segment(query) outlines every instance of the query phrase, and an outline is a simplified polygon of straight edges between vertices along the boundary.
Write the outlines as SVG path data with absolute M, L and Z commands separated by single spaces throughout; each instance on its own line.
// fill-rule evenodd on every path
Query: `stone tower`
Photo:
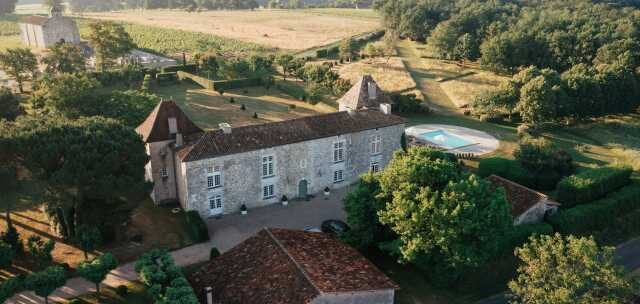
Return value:
M 141 135 L 146 147 L 146 150 L 149 157 L 149 162 L 145 167 L 145 176 L 147 181 L 153 182 L 154 185 L 151 197 L 157 205 L 170 202 L 174 202 L 178 200 L 175 165 L 175 149 L 182 147 L 184 145 L 185 139 L 194 134 L 203 132 L 184 113 L 174 101 L 161 101 L 142 124 L 136 128 L 136 132 Z

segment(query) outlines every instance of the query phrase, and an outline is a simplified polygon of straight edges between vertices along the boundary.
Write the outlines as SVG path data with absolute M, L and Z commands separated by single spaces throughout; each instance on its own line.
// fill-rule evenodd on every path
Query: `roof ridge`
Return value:
M 492 175 L 488 177 L 492 177 L 492 176 L 510 184 L 515 186 L 523 188 L 536 194 L 544 198 L 549 198 L 549 196 L 543 193 L 536 190 L 530 188 L 524 185 L 520 184 L 516 182 L 505 178 L 495 174 L 492 174 Z
M 306 271 L 304 269 L 293 257 L 284 246 L 267 227 L 264 227 L 264 229 L 270 237 L 277 245 L 287 256 L 290 260 L 295 266 L 303 275 L 305 278 L 314 288 L 319 294 L 323 293 L 320 289 L 313 281 Z

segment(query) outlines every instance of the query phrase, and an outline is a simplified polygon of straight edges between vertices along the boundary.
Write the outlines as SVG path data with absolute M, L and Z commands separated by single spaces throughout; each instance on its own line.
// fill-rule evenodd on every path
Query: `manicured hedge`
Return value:
M 608 245 L 618 245 L 628 240 L 640 236 L 640 208 L 632 212 L 619 217 L 604 230 L 597 234 L 596 239 L 599 244 Z
M 141 257 L 135 264 L 135 270 L 138 274 L 140 281 L 147 286 L 148 294 L 154 299 L 156 303 L 174 303 L 197 304 L 198 301 L 194 291 L 189 285 L 185 278 L 181 268 L 176 265 L 174 260 L 168 252 L 163 250 L 152 250 Z
M 214 81 L 213 86 L 214 90 L 219 92 L 220 90 L 227 91 L 233 89 L 251 87 L 258 86 L 262 84 L 262 80 L 259 78 L 248 78 L 244 79 L 236 79 L 232 80 Z
M 158 82 L 159 83 L 172 83 L 177 81 L 178 80 L 178 76 L 176 72 L 162 72 L 164 73 L 160 73 L 156 74 L 156 79 Z
M 564 178 L 558 183 L 557 190 L 557 198 L 559 202 L 563 204 L 563 207 L 571 207 L 576 205 L 593 201 L 603 197 L 607 194 L 630 183 L 630 177 L 632 173 L 632 169 L 628 167 L 601 167 L 603 168 L 592 169 Z
M 210 238 L 208 228 L 206 224 L 197 211 L 192 210 L 185 213 L 186 218 L 187 230 L 190 236 L 194 241 L 199 242 L 207 242 Z
M 603 199 L 587 204 L 580 205 L 570 209 L 562 210 L 549 218 L 549 221 L 556 231 L 565 234 L 577 234 L 575 235 L 587 234 L 604 229 L 613 223 L 618 217 L 640 208 L 640 184 L 635 183 L 625 187 Z
M 546 223 L 537 223 L 539 224 L 534 224 L 518 225 L 513 227 L 507 240 L 503 246 L 501 250 L 502 253 L 512 253 L 515 248 L 520 246 L 527 242 L 530 237 L 534 235 L 550 235 L 554 233 L 554 229 L 550 224 Z
M 534 187 L 534 180 L 529 172 L 517 161 L 501 158 L 488 158 L 480 161 L 479 164 L 479 170 L 478 174 L 483 177 L 487 177 L 491 175 L 497 175 L 528 187 Z
M 316 57 L 319 58 L 327 58 L 328 56 L 328 49 L 320 49 L 316 51 Z
M 176 65 L 168 66 L 164 67 L 161 69 L 162 73 L 168 73 L 182 71 L 192 73 L 196 73 L 197 71 L 197 65 L 195 64 L 188 64 L 186 65 Z
M 6 280 L 0 284 L 0 303 L 4 303 L 8 299 L 12 297 L 16 294 L 25 290 L 24 282 L 25 278 L 22 274 L 18 276 L 12 277 Z

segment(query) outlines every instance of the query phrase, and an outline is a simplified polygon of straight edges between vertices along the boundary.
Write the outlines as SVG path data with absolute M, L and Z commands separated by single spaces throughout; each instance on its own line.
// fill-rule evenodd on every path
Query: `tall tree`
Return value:
M 30 49 L 26 48 L 15 48 L 13 49 L 9 49 L 2 53 L 0 53 L 0 65 L 6 72 L 6 73 L 14 78 L 18 84 L 20 92 L 23 93 L 23 82 L 33 77 L 37 70 L 37 59 Z
M 621 267 L 617 266 L 614 261 L 615 251 L 614 247 L 600 247 L 592 238 L 565 237 L 557 234 L 553 236 L 543 235 L 531 238 L 530 241 L 515 251 L 516 256 L 521 260 L 517 278 L 509 283 L 509 288 L 516 297 L 514 303 L 566 304 L 575 303 L 605 303 L 609 304 L 626 303 L 632 295 L 632 287 Z
M 10 194 L 15 193 L 18 187 L 17 175 L 15 167 L 8 165 L 2 165 L 0 168 L 0 201 L 2 201 L 5 206 L 6 217 L 7 223 L 9 230 L 12 226 L 11 215 L 12 208 L 12 204 L 13 200 L 10 198 Z
M 22 113 L 22 109 L 20 105 L 20 102 L 17 96 L 12 93 L 10 89 L 6 88 L 0 88 L 0 119 L 14 120 Z
M 42 271 L 31 274 L 27 277 L 25 284 L 28 290 L 33 290 L 35 293 L 37 295 L 44 298 L 46 304 L 48 304 L 48 296 L 52 294 L 56 289 L 63 286 L 66 282 L 65 272 L 64 268 L 57 266 L 51 266 Z
M 38 88 L 34 93 L 34 104 L 43 106 L 49 110 L 54 112 L 61 113 L 70 118 L 75 118 L 84 114 L 84 110 L 95 106 L 93 100 L 97 99 L 96 90 L 101 87 L 99 82 L 85 74 L 61 74 L 46 78 L 39 81 Z
M 58 73 L 78 73 L 86 70 L 86 62 L 82 51 L 79 46 L 71 43 L 57 43 L 52 47 L 50 49 L 50 53 L 42 60 L 47 66 L 46 71 L 53 74 Z
M 94 48 L 96 59 L 96 68 L 99 72 L 103 70 L 115 60 L 131 51 L 135 46 L 131 38 L 122 25 L 111 22 L 98 21 L 100 22 L 92 22 L 89 26 L 90 30 L 89 39 L 89 44 Z
M 284 53 L 286 54 L 279 54 L 276 58 L 276 63 L 282 67 L 284 80 L 286 80 L 287 76 L 287 75 L 291 70 L 292 63 L 294 59 L 294 57 L 290 54 L 288 54 Z
M 46 183 L 45 194 L 47 203 L 44 208 L 57 225 L 52 226 L 64 237 L 75 237 L 77 228 L 84 224 L 90 224 L 101 229 L 112 229 L 128 217 L 125 200 L 138 200 L 142 198 L 146 185 L 144 181 L 144 167 L 147 161 L 147 156 L 139 135 L 131 128 L 118 121 L 99 117 L 80 118 L 74 121 L 57 115 L 49 115 L 45 117 L 22 117 L 16 121 L 14 141 L 23 164 L 39 179 Z
M 391 244 L 391 250 L 398 251 L 402 260 L 415 263 L 420 267 L 435 268 L 436 277 L 444 283 L 450 282 L 467 269 L 479 266 L 496 256 L 500 249 L 499 245 L 506 239 L 513 223 L 510 213 L 510 206 L 502 190 L 494 191 L 488 183 L 473 175 L 466 179 L 459 181 L 452 181 L 441 191 L 418 184 L 402 183 L 393 194 L 392 202 L 387 205 L 385 210 L 379 213 L 381 223 L 388 225 L 400 238 Z
M 111 271 L 117 267 L 118 263 L 115 257 L 110 253 L 106 253 L 99 257 L 98 257 L 91 261 L 86 261 L 80 264 L 77 270 L 79 276 L 86 279 L 91 282 L 95 284 L 98 301 L 100 298 L 100 284 L 106 277 Z
M 77 234 L 76 241 L 82 250 L 84 254 L 85 260 L 88 260 L 88 253 L 94 250 L 102 241 L 102 236 L 100 231 L 97 227 L 93 226 L 85 225 L 81 225 L 77 230 Z
M 346 38 L 340 43 L 339 50 L 339 55 L 341 59 L 350 60 L 352 59 L 353 54 L 355 46 L 354 47 L 354 42 L 352 38 Z

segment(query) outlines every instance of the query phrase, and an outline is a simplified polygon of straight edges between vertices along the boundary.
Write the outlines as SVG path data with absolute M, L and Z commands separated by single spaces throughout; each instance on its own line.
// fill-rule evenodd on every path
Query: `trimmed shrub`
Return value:
M 194 241 L 199 242 L 204 242 L 210 239 L 208 228 L 206 224 L 197 211 L 192 210 L 185 212 L 187 228 L 188 233 L 189 232 L 190 236 Z
M 528 187 L 535 187 L 535 181 L 529 172 L 528 172 L 518 161 L 495 157 L 497 158 L 490 158 L 484 159 L 479 162 L 479 169 L 478 174 L 482 177 L 487 177 L 491 175 L 497 175 Z
M 554 229 L 550 224 L 546 223 L 537 223 L 539 224 L 534 224 L 518 225 L 513 227 L 507 240 L 502 246 L 501 252 L 505 253 L 512 253 L 514 248 L 518 247 L 527 242 L 530 237 L 534 235 L 550 235 L 554 233 Z
M 129 291 L 128 292 L 128 287 L 125 285 L 120 285 L 116 287 L 116 292 L 119 296 L 124 297 L 128 295 Z
M 3 303 L 17 293 L 21 292 L 25 289 L 24 282 L 24 276 L 22 275 L 9 278 L 0 284 L 0 303 Z
M 557 199 L 562 203 L 564 207 L 571 207 L 580 204 L 589 202 L 604 197 L 609 193 L 629 184 L 632 169 L 628 167 L 601 167 L 603 168 L 590 169 L 563 179 L 557 184 Z
M 601 244 L 617 245 L 640 235 L 640 212 L 640 207 L 632 212 L 619 217 L 605 229 L 596 235 L 596 240 Z
M 3 241 L 0 241 L 0 267 L 4 268 L 5 267 L 9 266 L 12 262 L 14 257 L 15 257 L 15 250 L 7 243 Z
M 176 72 L 169 72 L 165 73 L 160 73 L 156 74 L 156 79 L 159 84 L 172 83 L 174 83 L 178 81 L 178 76 Z
M 175 65 L 163 67 L 161 70 L 162 73 L 175 73 L 179 71 L 187 72 L 192 73 L 196 73 L 197 69 L 197 64 L 188 64 L 184 65 Z
M 210 253 L 210 260 L 212 260 L 220 256 L 221 254 L 217 248 L 216 247 L 212 247 L 214 248 L 211 248 Z
M 587 204 L 580 205 L 570 209 L 562 210 L 548 219 L 556 231 L 565 234 L 573 234 L 577 235 L 590 234 L 595 231 L 601 230 L 611 225 L 617 217 L 631 212 L 640 208 L 640 184 L 635 183 L 625 187 L 603 199 Z

